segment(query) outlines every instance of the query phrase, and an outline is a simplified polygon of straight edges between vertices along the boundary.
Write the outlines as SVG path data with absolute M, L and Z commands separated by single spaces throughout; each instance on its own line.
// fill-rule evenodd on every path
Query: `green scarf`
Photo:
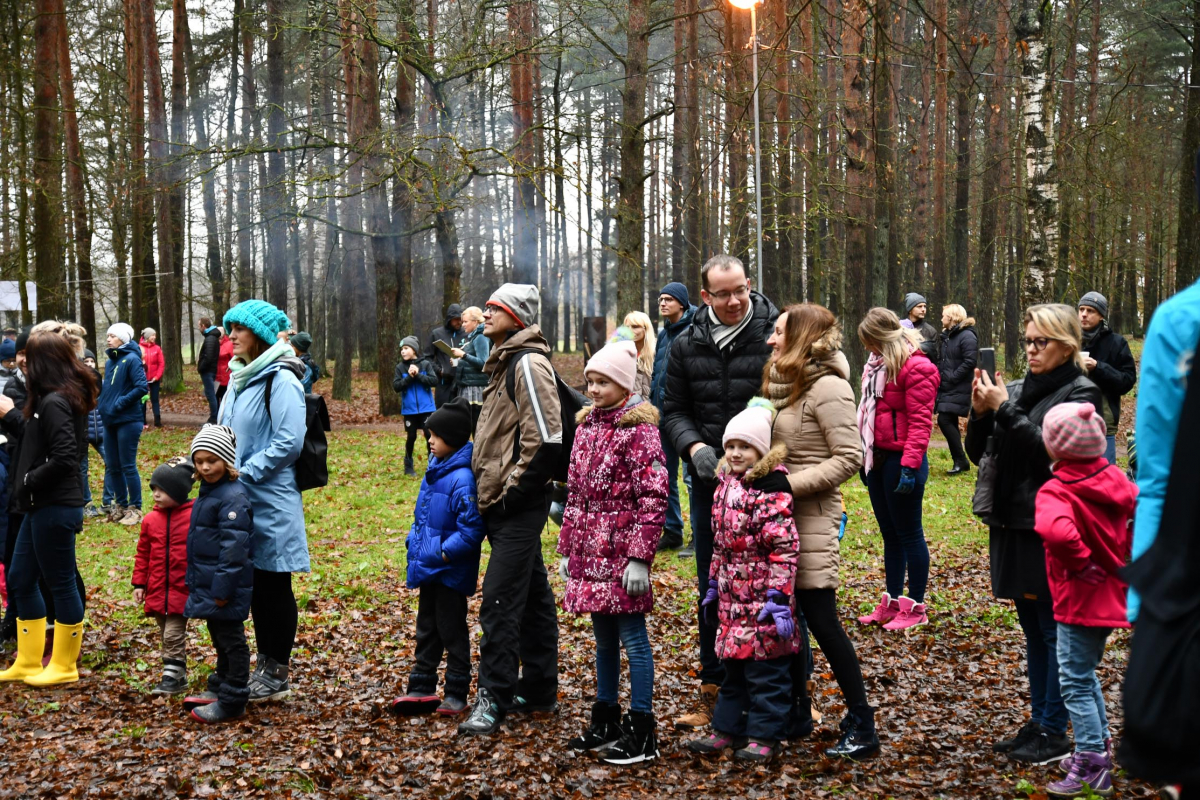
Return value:
M 231 359 L 229 365 L 232 380 L 236 391 L 240 393 L 248 381 L 270 364 L 283 357 L 294 355 L 294 351 L 290 344 L 282 341 L 278 341 L 261 354 L 251 363 L 247 364 L 239 358 Z

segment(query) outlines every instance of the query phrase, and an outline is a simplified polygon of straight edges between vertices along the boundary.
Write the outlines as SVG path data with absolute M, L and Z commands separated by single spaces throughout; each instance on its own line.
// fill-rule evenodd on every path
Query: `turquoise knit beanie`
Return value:
M 223 320 L 225 328 L 229 331 L 233 324 L 239 324 L 249 329 L 260 339 L 269 344 L 275 344 L 279 332 L 287 330 L 290 326 L 290 322 L 286 314 L 273 305 L 263 300 L 252 299 L 238 303 L 226 313 Z

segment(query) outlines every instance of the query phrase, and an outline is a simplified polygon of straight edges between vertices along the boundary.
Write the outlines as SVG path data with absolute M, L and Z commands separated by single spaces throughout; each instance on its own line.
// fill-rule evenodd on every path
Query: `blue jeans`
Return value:
M 210 413 L 208 423 L 216 423 L 217 419 L 218 407 L 216 392 L 216 372 L 207 373 L 200 373 L 205 396 L 209 405 Z
M 792 706 L 792 689 L 791 666 L 795 657 L 788 656 L 764 661 L 744 660 L 725 660 L 725 679 L 718 694 L 712 725 L 714 731 L 736 737 L 747 736 L 758 741 L 775 742 L 787 738 L 789 717 Z
M 1054 621 L 1052 603 L 1020 599 L 1013 601 L 1026 639 L 1027 651 L 1027 670 L 1032 710 L 1032 720 L 1056 735 L 1066 732 L 1068 716 L 1059 685 L 1058 642 L 1058 624 Z
M 18 533 L 13 557 L 11 573 L 7 576 L 8 586 L 19 619 L 33 620 L 46 618 L 47 609 L 37 582 L 44 576 L 54 600 L 56 621 L 69 625 L 82 622 L 84 611 L 76 580 L 75 537 L 82 527 L 82 507 L 50 506 L 27 514 Z
M 81 465 L 81 476 L 83 481 L 84 497 L 85 504 L 89 505 L 93 503 L 93 498 L 88 477 L 90 468 L 89 453 L 85 450 Z M 106 507 L 112 503 L 113 495 L 112 487 L 107 468 L 104 471 L 102 504 Z M 105 464 L 103 445 L 101 440 L 92 445 L 100 456 L 102 460 L 102 465 Z
M 123 507 L 130 506 L 140 509 L 142 504 L 140 476 L 138 472 L 136 458 L 141 435 L 144 425 L 141 420 L 137 419 L 113 425 L 104 425 L 104 441 L 106 445 L 106 480 L 111 482 L 114 494 L 114 501 Z
M 1107 639 L 1112 629 L 1082 626 L 1058 622 L 1057 627 L 1057 653 L 1060 685 L 1063 701 L 1070 716 L 1077 752 L 1105 753 L 1105 739 L 1111 737 L 1102 688 L 1096 674 L 1096 669 L 1102 659 Z
M 1116 465 L 1116 439 L 1115 435 L 1108 435 L 1106 438 L 1106 446 L 1105 457 L 1110 465 Z
M 715 653 L 716 626 L 709 625 L 699 604 L 709 588 L 709 578 L 713 551 L 712 506 L 716 485 L 696 480 L 690 496 L 691 518 L 695 547 L 695 558 L 699 593 L 696 600 L 697 621 L 699 637 L 701 670 L 699 676 L 702 684 L 722 685 L 725 675 L 725 666 Z
M 682 535 L 684 525 L 681 510 L 680 495 L 678 485 L 680 458 L 667 437 L 662 437 L 662 443 L 669 480 L 668 506 L 664 526 L 664 532 Z M 690 495 L 692 488 L 692 483 L 690 475 L 685 467 L 684 472 L 684 481 Z
M 654 663 L 644 614 L 603 614 L 593 613 L 591 617 L 596 646 L 597 702 L 617 706 L 620 665 L 620 647 L 624 646 L 629 663 L 631 711 L 651 713 L 654 682 Z
M 894 492 L 900 480 L 902 453 L 876 450 L 874 467 L 865 478 L 873 510 L 884 541 L 884 554 L 886 590 L 892 597 L 902 596 L 907 572 L 910 599 L 923 604 L 929 570 L 929 553 L 923 531 L 922 516 L 923 495 L 929 472 L 928 456 L 923 457 L 917 477 L 917 485 L 909 495 L 899 495 Z

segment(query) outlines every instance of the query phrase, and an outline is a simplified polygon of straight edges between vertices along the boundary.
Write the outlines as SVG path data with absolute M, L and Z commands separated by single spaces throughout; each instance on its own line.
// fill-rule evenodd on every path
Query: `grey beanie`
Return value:
M 414 335 L 404 337 L 401 341 L 400 346 L 402 348 L 406 346 L 410 347 L 414 352 L 414 353 L 419 355 L 420 349 L 419 339 Z
M 906 294 L 904 299 L 905 309 L 905 314 L 908 315 L 918 304 L 927 303 L 926 298 L 918 293 L 913 292 Z
M 1076 308 L 1086 306 L 1096 309 L 1102 318 L 1107 319 L 1109 307 L 1107 299 L 1101 293 L 1094 291 L 1090 291 L 1083 295 Z
M 500 286 L 492 295 L 486 304 L 500 307 L 516 320 L 520 328 L 525 328 L 537 322 L 540 306 L 540 295 L 538 289 L 535 285 L 507 283 Z

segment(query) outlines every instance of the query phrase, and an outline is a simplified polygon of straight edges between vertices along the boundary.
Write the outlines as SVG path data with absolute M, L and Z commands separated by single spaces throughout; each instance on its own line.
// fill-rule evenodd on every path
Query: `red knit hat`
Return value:
M 1091 403 L 1065 403 L 1054 407 L 1048 412 L 1043 421 L 1043 439 L 1048 453 L 1053 461 L 1072 460 L 1080 461 L 1093 460 L 1104 456 L 1106 449 L 1106 423 Z

